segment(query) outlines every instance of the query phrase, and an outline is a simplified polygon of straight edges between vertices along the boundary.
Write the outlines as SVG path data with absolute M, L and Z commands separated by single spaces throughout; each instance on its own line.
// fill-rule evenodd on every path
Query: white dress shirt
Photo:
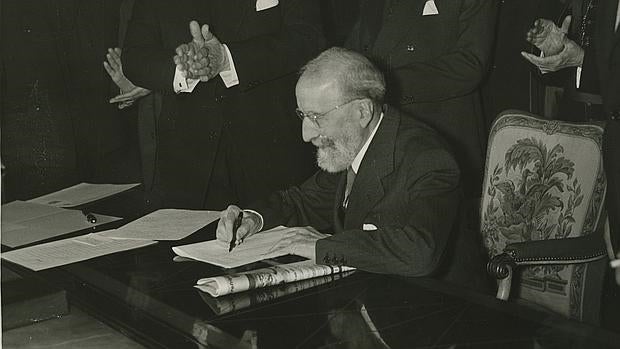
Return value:
M 362 161 L 373 138 L 377 130 L 378 129 L 383 117 L 383 113 L 381 113 L 379 120 L 379 121 L 362 147 L 354 159 L 351 165 L 352 168 L 354 173 L 357 174 Z

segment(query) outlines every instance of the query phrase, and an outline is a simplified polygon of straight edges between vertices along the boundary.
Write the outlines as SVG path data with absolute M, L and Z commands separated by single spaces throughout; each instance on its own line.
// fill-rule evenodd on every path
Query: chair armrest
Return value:
M 591 235 L 573 238 L 530 241 L 509 244 L 504 248 L 504 252 L 511 258 L 514 265 L 566 264 L 586 263 L 606 257 L 606 249 L 604 239 L 598 234 L 589 234 Z
M 591 235 L 574 238 L 550 240 L 529 241 L 509 244 L 504 249 L 504 253 L 495 256 L 487 263 L 487 272 L 498 280 L 498 289 L 496 297 L 501 300 L 507 300 L 510 294 L 513 271 L 517 266 L 524 265 L 557 264 L 571 264 L 584 263 L 606 258 L 606 247 L 603 239 L 600 235 L 592 234 Z

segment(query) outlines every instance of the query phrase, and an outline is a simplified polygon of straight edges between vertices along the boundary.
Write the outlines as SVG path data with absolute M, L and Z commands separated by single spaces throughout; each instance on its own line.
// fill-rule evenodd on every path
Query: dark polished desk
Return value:
M 260 291 L 235 298 L 234 302 L 253 305 L 218 315 L 208 303 L 209 298 L 193 287 L 197 279 L 223 273 L 222 269 L 201 262 L 174 262 L 171 246 L 212 238 L 214 226 L 209 226 L 184 241 L 160 244 L 35 273 L 3 261 L 4 265 L 22 274 L 41 279 L 67 290 L 70 302 L 148 347 L 187 348 L 253 348 L 304 348 L 620 348 L 620 334 L 564 319 L 558 316 L 516 304 L 498 301 L 491 296 L 466 291 L 429 279 L 408 279 L 357 272 L 344 278 L 278 298 Z M 121 196 L 111 205 L 105 202 L 94 205 L 95 212 L 114 214 L 125 213 L 133 219 L 144 212 L 128 209 L 133 202 Z

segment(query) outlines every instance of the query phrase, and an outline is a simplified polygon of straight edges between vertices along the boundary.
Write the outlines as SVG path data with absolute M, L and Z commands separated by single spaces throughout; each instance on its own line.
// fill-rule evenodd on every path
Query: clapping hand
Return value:
M 109 48 L 106 57 L 107 62 L 103 61 L 104 68 L 114 83 L 119 87 L 121 94 L 118 95 L 109 100 L 109 103 L 119 103 L 117 108 L 122 109 L 132 105 L 134 101 L 144 96 L 148 95 L 151 91 L 134 85 L 129 79 L 127 79 L 123 72 L 121 58 L 122 49 L 118 48 Z
M 570 26 L 571 16 L 566 16 L 560 29 L 552 21 L 545 19 L 538 19 L 526 35 L 526 40 L 541 50 L 544 56 L 540 57 L 526 52 L 521 52 L 522 56 L 531 63 L 535 65 L 544 73 L 557 71 L 566 68 L 579 66 L 583 63 L 584 50 L 573 41 L 567 38 L 566 34 Z
M 565 41 L 567 40 L 566 35 L 570 27 L 571 20 L 571 16 L 567 16 L 563 22 L 561 28 L 558 28 L 554 22 L 547 19 L 538 19 L 534 22 L 534 26 L 527 31 L 526 40 L 543 52 L 544 56 L 552 56 L 560 53 L 564 47 Z
M 571 40 L 567 40 L 561 52 L 555 55 L 542 57 L 536 56 L 528 53 L 522 52 L 522 56 L 530 62 L 535 65 L 544 73 L 557 71 L 566 68 L 582 66 L 585 52 L 581 47 Z
M 192 42 L 178 46 L 173 60 L 178 68 L 185 77 L 203 81 L 207 81 L 213 78 L 223 71 L 230 69 L 225 47 L 209 30 L 209 26 L 205 24 L 201 27 L 196 21 L 190 21 L 190 32 L 192 36 Z

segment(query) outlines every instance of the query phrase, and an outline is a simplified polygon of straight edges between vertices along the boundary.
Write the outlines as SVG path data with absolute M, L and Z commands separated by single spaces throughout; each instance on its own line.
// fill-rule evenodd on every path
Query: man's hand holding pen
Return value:
M 235 205 L 230 205 L 227 209 L 221 212 L 216 232 L 216 236 L 218 240 L 228 243 L 233 247 L 237 246 L 242 243 L 244 239 L 258 232 L 261 227 L 261 220 L 259 216 L 252 212 L 247 211 L 245 212 Z M 234 232 L 236 227 L 236 234 Z

